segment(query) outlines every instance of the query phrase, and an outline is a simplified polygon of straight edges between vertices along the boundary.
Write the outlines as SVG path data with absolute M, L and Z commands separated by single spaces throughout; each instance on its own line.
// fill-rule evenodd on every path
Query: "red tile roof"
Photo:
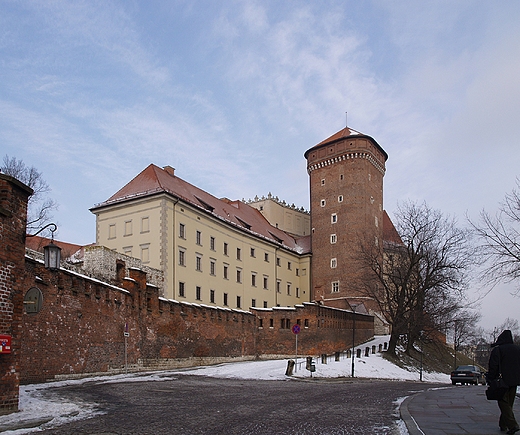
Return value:
M 167 167 L 163 169 L 153 164 L 151 164 L 127 184 L 103 203 L 98 204 L 90 210 L 94 213 L 98 210 L 116 203 L 128 201 L 139 197 L 143 197 L 166 193 L 197 207 L 239 229 L 253 234 L 284 246 L 299 253 L 310 253 L 310 243 L 303 238 L 297 241 L 285 232 L 271 225 L 258 210 L 240 201 L 232 201 L 228 199 L 219 199 L 176 176 L 172 167 Z
M 26 238 L 26 248 L 39 252 L 43 253 L 43 247 L 47 246 L 51 241 L 51 239 L 43 237 L 37 236 L 29 236 L 29 234 Z M 62 249 L 62 258 L 67 258 L 71 256 L 83 248 L 83 246 L 70 243 L 54 240 L 53 243 L 58 246 Z

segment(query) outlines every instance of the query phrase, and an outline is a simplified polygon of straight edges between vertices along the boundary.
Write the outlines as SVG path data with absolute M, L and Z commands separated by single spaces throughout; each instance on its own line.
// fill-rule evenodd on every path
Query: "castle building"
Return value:
M 371 302 L 363 296 L 363 287 L 367 281 L 363 271 L 362 252 L 367 243 L 372 243 L 382 249 L 383 237 L 383 180 L 387 155 L 378 143 L 371 137 L 346 127 L 305 152 L 310 180 L 310 192 L 312 271 L 311 295 L 313 299 L 326 305 L 341 308 L 350 308 L 352 304 L 363 302 L 368 308 Z
M 90 209 L 96 216 L 96 243 L 130 256 L 139 258 L 143 263 L 164 272 L 164 297 L 188 302 L 241 309 L 291 306 L 314 301 L 331 307 L 349 309 L 361 303 L 369 310 L 377 310 L 363 295 L 362 288 L 365 282 L 361 264 L 361 240 L 382 247 L 384 218 L 391 222 L 383 210 L 383 179 L 387 154 L 373 138 L 346 127 L 305 152 L 310 180 L 310 213 L 269 195 L 246 202 L 217 198 L 179 178 L 172 167 L 149 166 L 110 198 Z
M 242 202 L 219 199 L 179 178 L 172 167 L 160 167 L 150 165 L 109 199 L 91 209 L 96 216 L 96 243 L 141 260 L 143 264 L 164 271 L 164 297 L 181 301 L 247 310 L 251 307 L 267 308 L 279 306 L 293 306 L 310 300 L 309 278 L 310 268 L 310 236 L 293 236 L 270 224 L 258 210 Z

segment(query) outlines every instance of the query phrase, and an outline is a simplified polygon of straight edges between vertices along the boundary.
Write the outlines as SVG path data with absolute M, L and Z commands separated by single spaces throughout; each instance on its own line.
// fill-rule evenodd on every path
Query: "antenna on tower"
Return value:
M 346 127 L 348 127 L 348 112 L 345 112 L 346 118 L 345 119 L 346 123 Z

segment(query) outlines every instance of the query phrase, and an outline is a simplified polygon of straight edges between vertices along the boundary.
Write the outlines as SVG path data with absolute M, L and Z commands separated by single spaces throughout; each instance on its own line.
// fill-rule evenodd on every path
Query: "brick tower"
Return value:
M 312 261 L 311 294 L 312 300 L 331 306 L 349 309 L 352 302 L 356 303 L 363 302 L 367 308 L 377 309 L 363 296 L 362 287 L 367 281 L 364 277 L 360 261 L 361 243 L 373 243 L 382 248 L 383 236 L 383 179 L 388 156 L 378 143 L 371 137 L 346 127 L 335 134 L 306 151 L 304 155 L 307 160 L 307 168 L 310 178 L 310 198 Z

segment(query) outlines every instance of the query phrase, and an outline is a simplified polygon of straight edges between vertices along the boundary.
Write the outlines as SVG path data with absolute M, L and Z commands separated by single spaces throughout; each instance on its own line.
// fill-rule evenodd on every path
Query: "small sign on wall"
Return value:
M 7 335 L 0 335 L 0 354 L 7 353 L 11 353 L 11 336 Z

